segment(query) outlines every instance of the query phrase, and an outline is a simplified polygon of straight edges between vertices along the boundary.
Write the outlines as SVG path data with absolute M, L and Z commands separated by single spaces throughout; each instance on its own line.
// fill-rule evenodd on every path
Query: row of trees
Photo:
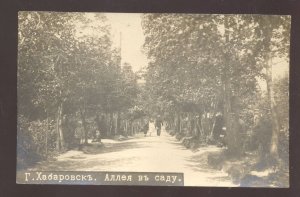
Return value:
M 79 143 L 78 139 L 84 143 L 88 143 L 88 138 L 93 137 L 95 130 L 99 129 L 102 136 L 110 137 L 118 134 L 131 135 L 141 128 L 141 110 L 135 104 L 139 91 L 137 81 L 138 77 L 132 70 L 129 64 L 121 65 L 120 50 L 113 47 L 110 34 L 110 27 L 105 16 L 101 14 L 67 13 L 43 12 L 19 12 L 19 21 L 18 72 L 18 160 L 23 163 L 27 160 L 37 160 L 48 156 L 55 151 L 62 151 Z
M 249 130 L 259 132 L 258 139 L 267 139 L 258 143 L 276 160 L 280 160 L 279 142 L 282 136 L 288 142 L 288 77 L 272 81 L 272 68 L 275 56 L 288 60 L 290 18 L 286 16 L 230 15 L 162 14 L 144 14 L 141 19 L 145 37 L 144 48 L 150 61 L 143 75 L 145 84 L 137 84 L 138 75 L 132 71 L 130 64 L 121 65 L 120 50 L 113 47 L 110 34 L 110 28 L 104 15 L 99 14 L 40 12 L 19 12 L 18 78 L 18 161 L 22 162 L 29 159 L 48 157 L 54 150 L 61 151 L 79 144 L 78 139 L 86 144 L 98 128 L 103 137 L 112 137 L 119 134 L 130 135 L 142 130 L 145 123 L 144 117 L 149 116 L 163 115 L 169 129 L 174 130 L 178 135 L 191 137 L 202 143 L 207 143 L 213 139 L 219 112 L 223 114 L 228 150 L 232 155 L 240 155 L 244 136 L 241 131 Z M 261 91 L 258 84 L 264 82 L 267 86 L 266 93 Z M 286 109 L 278 111 L 278 107 Z M 283 152 L 289 150 L 287 146 Z
M 287 111 L 279 117 L 275 96 L 275 88 L 272 79 L 272 67 L 274 63 L 273 59 L 277 57 L 287 59 L 289 47 L 290 18 L 286 16 L 233 15 L 206 15 L 184 14 L 144 14 L 142 27 L 146 36 L 144 47 L 150 61 L 149 65 L 145 74 L 147 95 L 145 99 L 156 113 L 162 113 L 168 121 L 169 127 L 177 132 L 206 142 L 212 138 L 218 112 L 222 112 L 226 129 L 228 152 L 234 155 L 241 155 L 243 135 L 242 130 L 253 130 L 256 125 L 254 120 L 258 113 L 264 117 L 270 115 L 271 134 L 266 136 L 270 141 L 268 152 L 274 159 L 278 160 L 278 137 L 281 129 L 286 128 L 288 116 Z M 287 91 L 289 86 L 284 86 L 285 89 L 276 93 L 283 107 L 287 107 L 288 99 Z M 267 94 L 265 98 L 258 84 L 263 82 L 267 84 Z M 267 112 L 263 113 L 263 107 L 268 108 Z M 265 100 L 265 107 L 259 104 Z M 287 128 L 284 133 L 288 133 Z M 287 76 L 284 80 L 288 81 Z

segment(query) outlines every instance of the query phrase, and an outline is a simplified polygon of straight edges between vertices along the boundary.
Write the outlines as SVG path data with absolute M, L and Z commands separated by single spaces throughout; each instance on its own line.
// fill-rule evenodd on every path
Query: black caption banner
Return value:
M 18 171 L 17 174 L 17 180 L 16 180 L 18 184 L 59 184 L 82 185 L 138 185 L 161 186 L 184 186 L 184 178 L 183 173 L 175 173 L 153 172 L 96 172 L 60 171 Z

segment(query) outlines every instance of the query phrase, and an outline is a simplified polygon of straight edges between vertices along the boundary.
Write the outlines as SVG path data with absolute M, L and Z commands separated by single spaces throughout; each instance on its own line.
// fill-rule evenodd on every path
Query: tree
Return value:
M 278 151 L 278 145 L 280 125 L 279 122 L 278 111 L 276 108 L 276 103 L 274 93 L 274 89 L 272 69 L 274 63 L 273 61 L 274 57 L 279 57 L 287 59 L 289 52 L 289 43 L 290 21 L 290 16 L 264 16 L 262 17 L 257 17 L 254 19 L 258 22 L 258 27 L 256 30 L 256 35 L 258 40 L 261 47 L 259 51 L 260 55 L 256 58 L 260 65 L 262 65 L 265 70 L 265 75 L 263 76 L 266 82 L 267 86 L 267 90 L 272 123 L 272 133 L 270 151 L 271 156 L 274 161 L 278 162 L 279 158 Z
M 193 103 L 199 106 L 198 114 L 208 117 L 204 114 L 214 114 L 221 108 L 224 108 L 224 116 L 227 129 L 229 150 L 234 152 L 241 149 L 236 148 L 239 144 L 239 125 L 234 125 L 237 121 L 240 110 L 240 104 L 232 104 L 232 98 L 242 97 L 247 93 L 256 89 L 257 82 L 255 78 L 260 72 L 263 67 L 255 64 L 256 49 L 258 46 L 254 39 L 254 21 L 251 15 L 209 15 L 177 14 L 147 14 L 143 16 L 143 26 L 146 37 L 145 42 L 145 47 L 148 57 L 151 61 L 148 70 L 149 73 L 146 81 L 152 89 L 152 94 L 164 101 L 168 103 L 173 103 L 177 111 L 184 111 L 185 103 Z M 207 135 L 211 134 L 213 124 L 209 123 L 210 127 L 205 128 Z
M 85 142 L 87 142 L 88 132 L 88 126 L 85 120 L 88 108 L 95 107 L 99 109 L 104 108 L 105 104 L 104 98 L 105 90 L 105 80 L 110 77 L 112 80 L 118 71 L 114 69 L 116 60 L 113 56 L 109 32 L 109 28 L 105 22 L 106 18 L 101 14 L 95 14 L 93 20 L 84 13 L 30 12 L 20 12 L 19 17 L 18 79 L 18 101 L 19 116 L 24 115 L 30 122 L 34 121 L 48 119 L 51 123 L 55 118 L 56 132 L 56 147 L 58 151 L 65 150 L 65 144 L 64 135 L 70 132 L 63 128 L 64 122 L 64 116 L 67 121 L 69 116 L 76 117 L 76 111 L 80 112 L 82 123 L 84 128 Z M 92 22 L 98 20 L 98 26 Z M 93 31 L 95 34 L 88 34 Z
M 52 114 L 56 113 L 57 147 L 58 150 L 63 149 L 64 147 L 63 133 L 61 128 L 62 118 L 63 103 L 68 96 L 69 91 L 66 91 L 66 84 L 64 79 L 70 77 L 70 73 L 68 71 L 68 57 L 70 57 L 70 48 L 72 48 L 74 44 L 74 38 L 72 41 L 72 26 L 70 23 L 72 16 L 66 13 L 64 14 L 41 12 L 21 12 L 19 16 L 19 36 L 18 65 L 18 95 L 20 114 L 24 114 L 28 117 L 32 117 L 33 120 L 39 117 Z M 26 109 L 26 103 L 22 102 L 29 102 L 28 108 Z M 32 28 L 27 28 L 29 24 Z M 56 112 L 52 110 L 56 108 Z

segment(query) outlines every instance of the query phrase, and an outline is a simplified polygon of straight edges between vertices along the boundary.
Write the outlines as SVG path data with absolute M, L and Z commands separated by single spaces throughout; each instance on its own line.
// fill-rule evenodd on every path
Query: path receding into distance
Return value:
M 134 138 L 123 141 L 107 140 L 103 139 L 104 147 L 99 148 L 99 151 L 92 153 L 83 153 L 85 152 L 75 150 L 69 151 L 59 156 L 56 161 L 44 162 L 29 170 L 62 171 L 124 171 L 147 172 L 179 172 L 184 173 L 184 186 L 236 186 L 231 181 L 228 175 L 224 172 L 213 169 L 207 164 L 207 154 L 210 153 L 220 151 L 220 148 L 213 146 L 202 147 L 197 151 L 192 151 L 187 149 L 174 138 L 164 131 L 163 130 L 161 136 L 154 135 L 145 137 L 142 134 Z

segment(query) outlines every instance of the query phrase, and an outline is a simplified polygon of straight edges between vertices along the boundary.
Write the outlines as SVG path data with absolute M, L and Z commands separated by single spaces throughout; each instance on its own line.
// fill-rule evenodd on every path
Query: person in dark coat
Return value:
M 149 122 L 148 120 L 143 129 L 144 131 L 144 136 L 146 137 L 147 134 L 149 129 Z
M 221 143 L 222 137 L 221 139 L 221 135 L 224 135 L 224 129 L 223 131 L 224 124 L 223 117 L 221 113 L 217 113 L 215 119 L 215 123 L 213 131 L 213 136 L 217 143 Z
M 155 126 L 157 131 L 157 136 L 160 136 L 161 132 L 161 128 L 163 124 L 162 120 L 161 119 L 159 115 L 155 122 Z

